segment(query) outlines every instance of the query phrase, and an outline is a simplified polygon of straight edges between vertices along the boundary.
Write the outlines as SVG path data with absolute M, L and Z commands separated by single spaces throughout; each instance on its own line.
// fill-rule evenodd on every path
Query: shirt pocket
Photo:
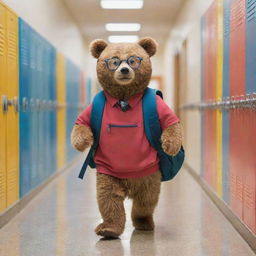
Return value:
M 140 123 L 136 122 L 132 123 L 125 123 L 115 122 L 113 123 L 108 123 L 107 126 L 107 132 L 109 133 L 124 132 L 128 132 L 128 133 L 138 130 L 135 128 L 140 128 Z

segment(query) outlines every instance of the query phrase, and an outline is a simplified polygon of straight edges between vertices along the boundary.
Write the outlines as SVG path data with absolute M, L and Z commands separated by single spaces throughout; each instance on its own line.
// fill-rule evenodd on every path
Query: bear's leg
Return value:
M 113 177 L 105 174 L 97 173 L 97 199 L 100 212 L 104 222 L 98 225 L 95 230 L 96 234 L 105 237 L 117 237 L 123 233 L 125 225 L 125 212 L 123 202 L 126 196 L 126 192 L 124 187 L 118 178 Z
M 160 192 L 161 180 L 161 175 L 160 171 L 159 171 L 151 175 L 138 180 L 139 182 L 134 189 L 134 193 L 130 196 L 133 198 L 132 216 L 133 226 L 138 230 L 143 230 L 147 231 L 154 230 L 153 212 L 158 202 Z

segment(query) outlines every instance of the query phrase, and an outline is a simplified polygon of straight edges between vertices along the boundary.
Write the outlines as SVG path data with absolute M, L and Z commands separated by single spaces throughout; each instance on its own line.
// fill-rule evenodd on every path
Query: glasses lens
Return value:
M 138 57 L 131 56 L 128 60 L 128 63 L 131 68 L 136 69 L 140 66 L 141 61 L 142 60 Z
M 112 58 L 108 60 L 108 68 L 111 70 L 115 70 L 119 67 L 120 63 L 120 59 L 115 57 L 116 58 Z

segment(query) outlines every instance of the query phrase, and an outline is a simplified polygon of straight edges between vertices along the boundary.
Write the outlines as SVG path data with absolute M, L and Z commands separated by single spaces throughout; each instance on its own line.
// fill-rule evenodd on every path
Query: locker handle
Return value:
M 33 98 L 31 99 L 30 100 L 30 109 L 32 113 L 34 110 L 34 102 Z
M 36 102 L 36 108 L 38 112 L 40 111 L 41 107 L 41 103 L 40 99 L 37 99 Z
M 28 101 L 26 97 L 24 97 L 22 101 L 22 108 L 23 112 L 26 112 L 28 107 Z
M 8 112 L 8 97 L 4 95 L 2 97 L 2 109 L 4 113 Z
M 15 96 L 13 100 L 13 105 L 15 109 L 15 110 L 18 114 L 19 110 L 19 101 L 17 96 Z

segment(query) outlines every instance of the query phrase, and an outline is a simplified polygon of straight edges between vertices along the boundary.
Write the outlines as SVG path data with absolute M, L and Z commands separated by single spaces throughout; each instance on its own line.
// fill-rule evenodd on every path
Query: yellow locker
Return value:
M 6 17 L 7 47 L 7 77 L 6 84 L 7 88 L 8 106 L 6 127 L 7 135 L 6 147 L 7 155 L 6 163 L 7 173 L 6 181 L 7 191 L 7 207 L 8 207 L 18 200 L 19 196 L 19 130 L 18 123 L 19 125 L 18 104 L 18 17 L 11 10 L 7 9 Z
M 2 212 L 6 207 L 6 113 L 4 112 L 3 105 L 5 100 L 7 100 L 3 98 L 6 96 L 6 84 L 5 86 L 6 80 L 6 57 L 7 53 L 6 38 L 6 9 L 0 2 L 0 99 L 1 103 L 0 116 L 0 212 Z
M 58 169 L 64 166 L 64 165 L 66 161 L 65 157 L 66 155 L 65 149 L 66 143 L 65 144 L 66 136 L 66 111 L 65 107 L 66 101 L 65 78 L 65 60 L 64 56 L 60 53 L 58 53 L 57 56 L 56 75 L 57 73 L 57 100 L 58 104 L 57 121 L 57 167 Z
M 222 99 L 222 95 L 223 73 L 223 33 L 223 20 L 224 22 L 223 12 L 224 4 L 222 0 L 217 0 L 217 21 L 218 41 L 217 48 L 218 46 L 217 55 L 217 67 L 216 92 L 216 96 L 217 100 L 221 100 Z M 222 197 L 222 142 L 222 113 L 220 110 L 216 110 L 216 143 L 217 149 L 216 147 L 217 153 L 217 192 L 220 197 Z

